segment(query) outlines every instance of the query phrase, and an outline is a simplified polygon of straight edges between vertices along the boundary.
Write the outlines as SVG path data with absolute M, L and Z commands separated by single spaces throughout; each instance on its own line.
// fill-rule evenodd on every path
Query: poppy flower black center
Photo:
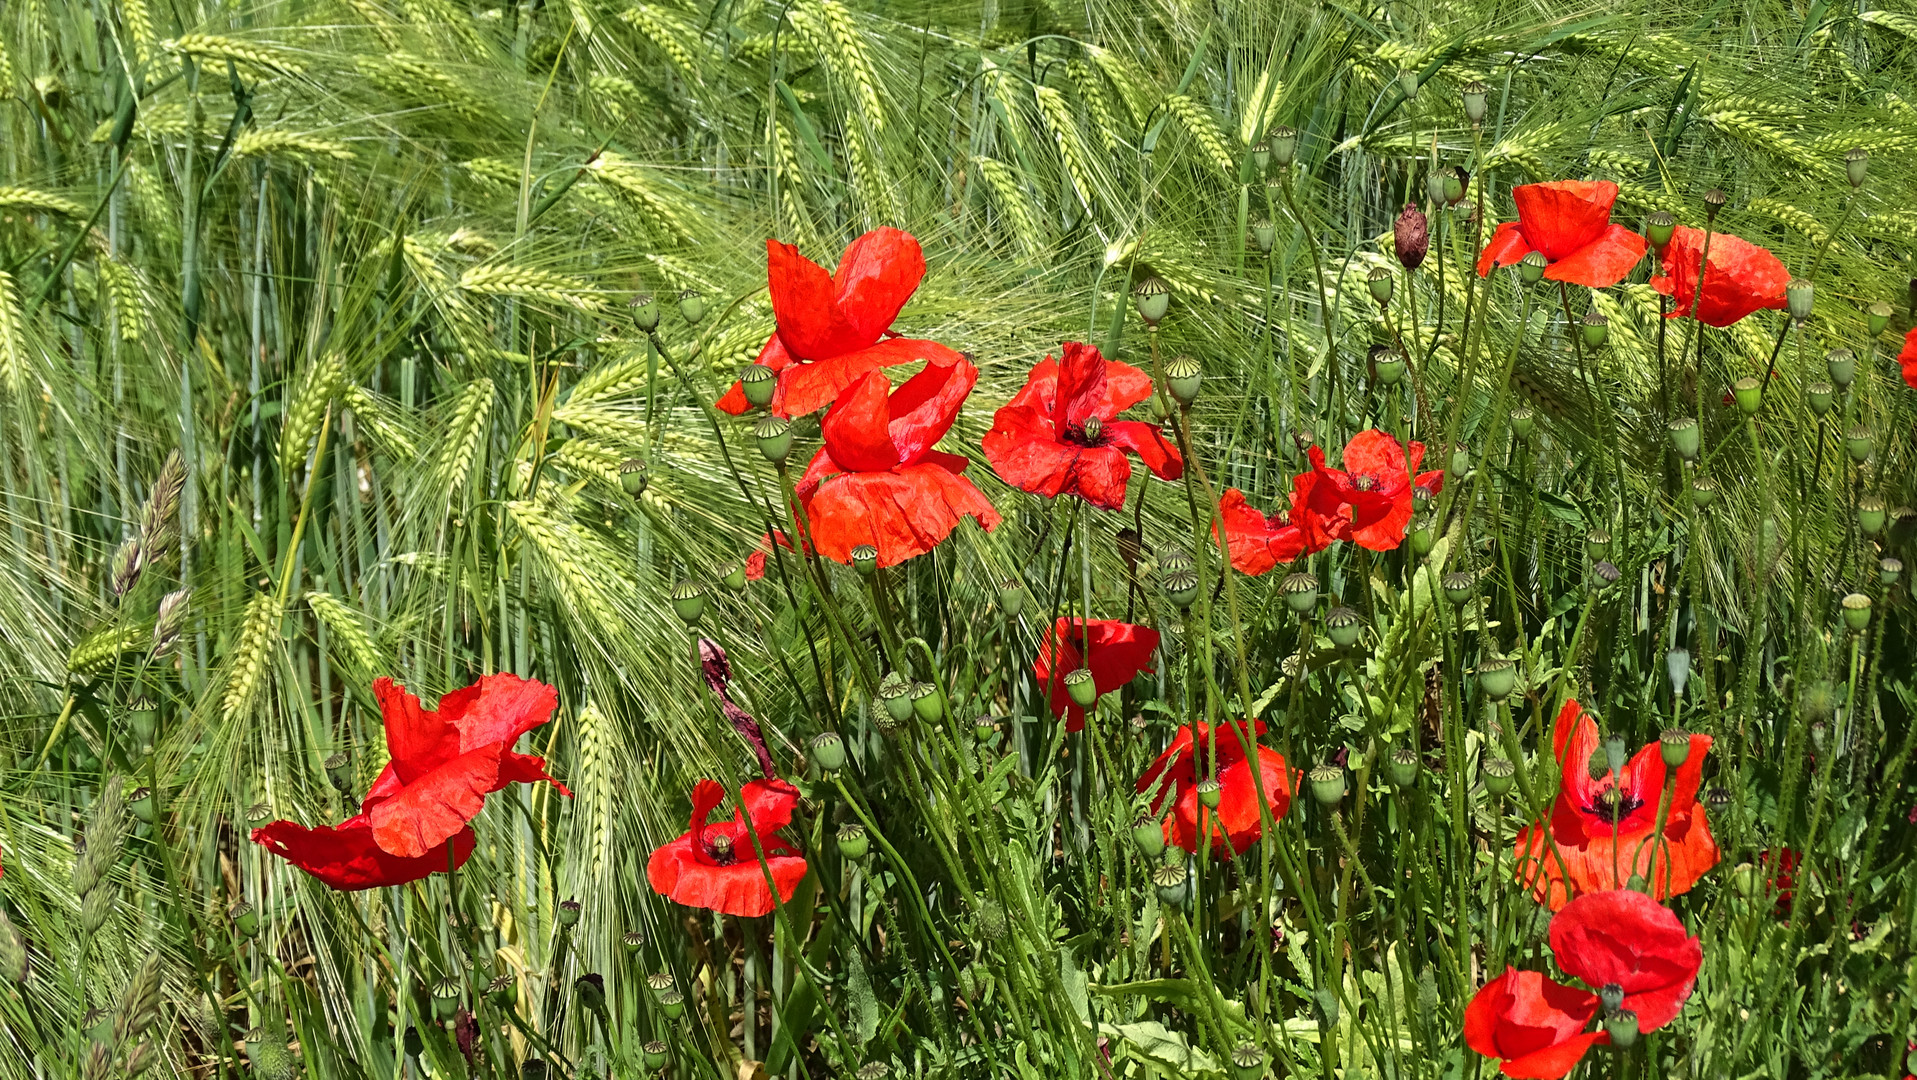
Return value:
M 1379 485 L 1376 478 L 1368 474 L 1361 474 L 1353 477 L 1353 485 L 1358 491 L 1367 492 L 1375 490 Z
M 736 859 L 733 840 L 730 836 L 723 833 L 718 833 L 707 838 L 705 844 L 707 856 L 718 866 L 732 865 Z
M 1644 805 L 1644 800 L 1631 796 L 1614 786 L 1607 786 L 1598 792 L 1595 805 L 1585 807 L 1585 811 L 1613 824 L 1619 823 Z
M 1091 417 L 1082 425 L 1067 425 L 1062 432 L 1062 440 L 1078 445 L 1089 447 L 1097 447 L 1106 445 L 1110 439 L 1104 432 L 1102 422 L 1096 417 Z

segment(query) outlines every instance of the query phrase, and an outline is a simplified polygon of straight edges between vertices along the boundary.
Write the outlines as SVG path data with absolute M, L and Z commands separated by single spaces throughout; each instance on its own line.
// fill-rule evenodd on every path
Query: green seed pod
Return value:
M 1372 363 L 1379 384 L 1385 386 L 1395 386 L 1401 381 L 1406 370 L 1406 363 L 1404 354 L 1395 348 L 1385 347 L 1374 352 Z
M 1312 795 L 1317 802 L 1326 807 L 1336 807 L 1346 793 L 1346 783 L 1345 772 L 1341 767 L 1327 762 L 1311 769 L 1308 774 L 1308 781 Z
M 644 933 L 638 930 L 631 930 L 622 935 L 622 944 L 629 955 L 635 954 L 644 946 L 646 939 Z
M 28 955 L 24 940 L 12 924 L 4 910 L 0 910 L 0 977 L 16 984 L 23 983 L 27 973 Z
M 1155 326 L 1167 315 L 1171 298 L 1169 286 L 1161 279 L 1154 275 L 1142 279 L 1133 290 L 1133 298 L 1140 317 L 1150 326 Z
M 1001 610 L 1008 619 L 1018 620 L 1025 609 L 1029 594 L 1022 582 L 1016 578 L 1008 578 L 1000 585 L 998 597 Z
M 1338 995 L 1334 989 L 1325 987 L 1314 991 L 1314 998 L 1321 1014 L 1325 1027 L 1335 1027 L 1339 1024 L 1340 1010 Z
M 636 328 L 646 334 L 650 334 L 657 328 L 660 317 L 659 307 L 654 296 L 648 293 L 643 293 L 634 296 L 628 303 L 630 315 Z
M 669 1019 L 675 1020 L 682 1016 L 685 1010 L 685 1002 L 683 994 L 676 989 L 668 989 L 658 995 L 657 999 L 663 1013 Z
M 834 773 L 842 769 L 847 762 L 847 751 L 843 738 L 835 732 L 825 731 L 814 737 L 810 745 L 810 756 L 824 773 Z
M 1427 200 L 1435 207 L 1443 205 L 1446 201 L 1446 191 L 1449 167 L 1434 167 L 1426 173 Z
M 1509 794 L 1514 786 L 1515 768 L 1510 761 L 1500 757 L 1493 757 L 1485 760 L 1481 768 L 1485 788 L 1492 796 L 1501 798 Z
M 1236 1080 L 1259 1080 L 1265 1073 L 1265 1054 L 1256 1044 L 1249 1042 L 1240 1042 L 1230 1055 L 1233 1073 Z
M 1275 245 L 1275 227 L 1270 219 L 1262 216 L 1253 221 L 1250 227 L 1252 238 L 1259 251 L 1264 254 L 1269 254 Z
M 1630 1049 L 1637 1040 L 1639 1032 L 1639 1021 L 1636 1013 L 1632 1010 L 1620 1009 L 1608 1015 L 1604 1022 L 1604 1027 L 1609 1036 L 1611 1045 L 1621 1051 Z
M 982 745 L 990 744 L 998 735 L 998 719 L 990 715 L 981 715 L 973 720 L 973 735 L 975 740 Z
M 1846 348 L 1838 348 L 1830 351 L 1826 357 L 1826 365 L 1830 380 L 1838 389 L 1847 389 L 1854 379 L 1856 370 L 1856 358 L 1854 353 Z
M 1535 411 L 1527 407 L 1519 407 L 1512 410 L 1509 417 L 1514 435 L 1521 441 L 1528 443 L 1535 429 L 1536 419 Z
M 1199 596 L 1199 586 L 1196 573 L 1189 569 L 1179 569 L 1161 575 L 1160 584 L 1168 599 L 1181 610 L 1189 608 Z
M 600 1018 L 602 1022 L 606 1019 L 606 1004 L 603 977 L 597 973 L 586 973 L 575 979 L 573 988 L 581 1006 Z
M 1080 667 L 1066 673 L 1062 676 L 1064 685 L 1072 702 L 1082 708 L 1090 708 L 1098 697 L 1095 681 L 1091 671 L 1087 668 Z
M 878 694 L 883 714 L 895 725 L 904 723 L 912 714 L 912 692 L 915 685 L 895 671 L 881 682 Z
M 512 975 L 500 975 L 489 982 L 485 990 L 486 999 L 494 1008 L 505 1009 L 510 1008 L 516 1000 L 516 985 Z
M 754 425 L 754 436 L 757 446 L 763 457 L 775 464 L 782 464 L 788 457 L 792 448 L 793 436 L 790 423 L 786 420 L 775 416 L 767 416 Z
M 1168 393 L 1182 405 L 1188 406 L 1193 403 L 1199 392 L 1202 380 L 1202 370 L 1197 361 L 1183 355 L 1167 362 L 1164 368 Z
M 1478 668 L 1478 679 L 1481 690 L 1490 700 L 1500 702 L 1506 700 L 1515 690 L 1518 671 L 1516 664 L 1508 658 L 1493 658 L 1480 664 Z
M 1600 591 L 1605 590 L 1617 583 L 1621 577 L 1621 570 L 1613 563 L 1607 560 L 1600 560 L 1594 564 L 1592 569 L 1595 586 Z
M 1435 545 L 1437 534 L 1437 524 L 1434 516 L 1426 515 L 1413 523 L 1408 539 L 1414 556 L 1421 558 L 1429 554 Z
M 1879 583 L 1888 588 L 1895 585 L 1900 578 L 1904 568 L 1903 562 L 1899 558 L 1887 556 L 1881 559 L 1879 565 Z
M 628 458 L 621 462 L 618 468 L 619 481 L 622 489 L 627 495 L 636 499 L 640 497 L 647 488 L 649 480 L 647 462 L 638 458 Z
M 644 1043 L 641 1050 L 643 1064 L 645 1068 L 656 1071 L 662 1070 L 668 1060 L 668 1044 L 662 1041 L 652 1040 Z
M 460 984 L 448 976 L 435 981 L 431 989 L 432 1006 L 434 1017 L 442 1022 L 451 1020 L 459 1006 Z
M 1786 298 L 1786 310 L 1794 322 L 1799 325 L 1807 322 L 1811 315 L 1814 295 L 1814 285 L 1810 280 L 1793 278 L 1787 282 L 1785 290 Z
M 1394 282 L 1393 274 L 1388 268 L 1380 266 L 1372 269 L 1367 276 L 1367 285 L 1372 297 L 1382 307 L 1388 306 L 1393 294 Z
M 861 544 L 854 547 L 850 553 L 851 564 L 861 577 L 869 579 L 875 575 L 878 568 L 878 550 L 871 544 Z
M 911 696 L 912 711 L 924 723 L 933 724 L 942 719 L 944 714 L 943 700 L 934 684 L 927 682 L 920 682 L 914 686 Z
M 1861 147 L 1854 147 L 1845 154 L 1845 164 L 1847 179 L 1853 188 L 1861 187 L 1866 178 L 1870 155 L 1868 149 Z
M 1166 907 L 1177 908 L 1183 906 L 1188 892 L 1188 871 L 1182 858 L 1176 862 L 1159 866 L 1153 870 L 1151 877 L 1161 903 Z
M 1140 817 L 1131 825 L 1131 836 L 1134 843 L 1142 854 L 1149 858 L 1156 858 L 1162 854 L 1166 846 L 1163 823 L 1151 817 Z
M 778 386 L 778 373 L 771 368 L 755 362 L 744 369 L 740 377 L 741 388 L 748 403 L 754 407 L 763 408 L 770 404 L 774 397 Z
M 1597 311 L 1590 311 L 1581 319 L 1581 329 L 1583 341 L 1586 347 L 1593 350 L 1599 349 L 1607 342 L 1609 334 L 1608 318 Z
M 1199 803 L 1208 809 L 1216 810 L 1222 801 L 1222 784 L 1214 777 L 1208 777 L 1194 786 Z
M 883 1080 L 891 1074 L 892 1069 L 889 1063 L 881 1060 L 875 1060 L 867 1063 L 859 1068 L 855 1074 L 855 1080 Z
M 1280 590 L 1286 604 L 1291 611 L 1302 615 L 1316 607 L 1318 582 L 1315 576 L 1305 572 L 1294 572 L 1281 581 Z
M 1710 476 L 1699 476 L 1692 481 L 1692 493 L 1694 505 L 1701 509 L 1709 507 L 1715 500 L 1719 490 L 1718 485 Z
M 1524 256 L 1518 264 L 1518 271 L 1521 281 L 1526 285 L 1534 285 L 1541 281 L 1548 264 L 1547 260 L 1541 252 L 1531 251 Z
M 1481 127 L 1486 117 L 1489 87 L 1481 81 L 1473 80 L 1462 88 L 1461 96 L 1463 109 L 1468 120 L 1474 128 Z
M 1419 753 L 1409 747 L 1400 747 L 1393 752 L 1387 766 L 1388 779 L 1397 788 L 1407 788 L 1415 783 L 1419 769 L 1420 761 Z
M 1732 385 L 1731 390 L 1737 407 L 1744 416 L 1754 415 L 1761 408 L 1763 392 L 1762 382 L 1758 378 L 1746 376 L 1737 380 Z
M 273 808 L 269 803 L 261 802 L 251 805 L 245 812 L 249 825 L 257 826 L 263 824 L 273 817 Z
M 128 705 L 128 719 L 137 747 L 144 749 L 152 746 L 157 731 L 158 709 L 155 703 L 148 697 L 140 696 Z
M 735 593 L 743 592 L 747 588 L 748 580 L 744 565 L 734 559 L 716 567 L 715 575 L 722 586 L 729 591 Z
M 695 289 L 685 289 L 678 294 L 678 308 L 681 316 L 689 325 L 697 325 L 703 318 L 706 312 L 706 303 L 702 293 Z
M 674 977 L 668 972 L 657 972 L 646 976 L 646 984 L 656 999 L 661 997 L 668 991 L 673 989 L 675 985 Z
M 1268 139 L 1261 139 L 1251 146 L 1250 152 L 1255 173 L 1262 174 L 1268 171 L 1271 157 L 1271 147 Z
M 1270 132 L 1267 140 L 1270 144 L 1271 162 L 1280 169 L 1288 169 L 1295 160 L 1298 140 L 1296 131 L 1288 126 L 1279 126 Z
M 127 795 L 127 806 L 136 819 L 145 824 L 153 824 L 155 811 L 151 790 L 146 787 L 138 787 Z
M 1671 241 L 1675 227 L 1675 219 L 1669 212 L 1657 211 L 1649 215 L 1646 220 L 1645 233 L 1647 239 L 1653 248 L 1663 248 Z
M 1874 338 L 1883 333 L 1888 326 L 1893 313 L 1891 305 L 1882 301 L 1875 301 L 1866 308 L 1867 331 L 1870 337 Z
M 1861 633 L 1869 626 L 1872 608 L 1872 601 L 1867 595 L 1853 592 L 1842 599 L 1842 614 L 1845 625 L 1853 632 Z
M 1667 426 L 1673 450 L 1683 460 L 1693 462 L 1697 460 L 1701 451 L 1701 430 L 1696 420 L 1688 417 L 1679 417 L 1668 422 Z
M 1420 79 L 1418 74 L 1415 70 L 1406 69 L 1399 74 L 1398 81 L 1400 90 L 1405 100 L 1410 101 L 1416 98 L 1420 84 Z
M 259 918 L 257 910 L 249 903 L 243 900 L 231 906 L 228 911 L 228 916 L 236 933 L 242 938 L 250 939 L 257 934 L 259 927 Z
M 1587 531 L 1586 544 L 1587 556 L 1593 559 L 1601 559 L 1609 553 L 1612 543 L 1612 538 L 1608 530 L 1598 527 Z
M 1474 574 L 1463 571 L 1456 571 L 1443 576 L 1440 584 L 1447 600 L 1456 605 L 1461 605 L 1470 598 L 1475 580 Z
M 1341 606 L 1331 610 L 1326 616 L 1325 623 L 1328 635 L 1334 644 L 1340 648 L 1348 648 L 1355 644 L 1363 633 L 1364 625 L 1362 617 L 1352 608 Z
M 1875 537 L 1885 528 L 1888 512 L 1887 506 L 1882 498 L 1873 494 L 1866 494 L 1859 500 L 1856 509 L 1856 518 L 1860 530 L 1866 537 Z
M 1721 189 L 1714 187 L 1707 190 L 1703 196 L 1702 200 L 1706 210 L 1707 222 L 1713 221 L 1720 210 L 1728 203 L 1728 197 Z
M 1471 458 L 1468 448 L 1462 444 L 1456 444 L 1453 449 L 1447 464 L 1447 472 L 1451 478 L 1462 478 L 1470 473 L 1471 467 Z
M 1874 441 L 1871 430 L 1867 425 L 1860 423 L 1851 428 L 1846 434 L 1845 439 L 1847 452 L 1854 462 L 1861 464 L 1868 460 L 1874 452 Z
M 324 770 L 330 784 L 343 795 L 351 795 L 354 788 L 354 776 L 350 754 L 344 750 L 328 757 L 323 764 Z
M 1679 768 L 1685 763 L 1689 756 L 1691 741 L 1690 733 L 1680 727 L 1672 727 L 1664 730 L 1660 736 L 1660 754 L 1667 768 Z
M 1447 205 L 1455 206 L 1463 201 L 1466 191 L 1466 175 L 1463 169 L 1455 165 L 1446 170 L 1444 196 L 1444 200 Z
M 707 598 L 704 586 L 694 580 L 681 580 L 670 593 L 670 601 L 676 615 L 689 626 L 697 624 L 706 609 Z
M 1828 414 L 1834 406 L 1834 389 L 1830 383 L 1819 380 L 1808 384 L 1805 388 L 1806 401 L 1813 414 L 1820 418 Z

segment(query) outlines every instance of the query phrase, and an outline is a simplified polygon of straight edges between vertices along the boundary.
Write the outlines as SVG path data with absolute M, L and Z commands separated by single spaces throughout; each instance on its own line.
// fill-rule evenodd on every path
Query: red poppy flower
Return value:
M 1901 350 L 1897 358 L 1900 365 L 1903 377 L 1907 384 L 1917 389 L 1917 328 L 1913 328 L 1906 336 Z
M 1014 487 L 1050 498 L 1069 493 L 1105 510 L 1122 508 L 1131 471 L 1128 450 L 1161 479 L 1174 480 L 1182 476 L 1182 458 L 1154 424 L 1116 419 L 1120 412 L 1151 395 L 1151 378 L 1131 365 L 1105 359 L 1095 347 L 1077 342 L 1064 343 L 1062 363 L 1049 356 L 1032 367 L 1026 384 L 998 413 L 982 444 L 985 455 L 1001 478 Z
M 789 550 L 793 550 L 793 545 L 787 534 L 781 530 L 775 530 L 771 533 L 762 535 L 759 546 L 746 558 L 744 569 L 748 580 L 755 581 L 763 579 L 766 574 L 768 559 L 774 543 L 779 547 Z
M 406 884 L 449 869 L 448 846 L 452 851 L 452 866 L 465 865 L 477 841 L 471 826 L 463 826 L 453 837 L 412 858 L 389 854 L 376 842 L 370 814 L 365 810 L 337 826 L 322 826 L 309 829 L 284 819 L 253 829 L 251 839 L 336 890 L 349 891 Z
M 1495 266 L 1513 266 L 1533 250 L 1542 253 L 1548 262 L 1544 278 L 1601 289 L 1617 284 L 1645 254 L 1648 244 L 1643 237 L 1609 220 L 1619 190 L 1614 183 L 1567 180 L 1516 186 L 1512 192 L 1520 220 L 1500 224 L 1478 259 L 1477 271 L 1483 277 Z
M 1220 803 L 1216 809 L 1206 809 L 1199 801 L 1196 784 L 1210 772 L 1204 767 L 1212 751 L 1211 728 L 1202 722 L 1180 727 L 1173 741 L 1136 782 L 1139 793 L 1159 787 L 1151 802 L 1153 814 L 1163 813 L 1166 801 L 1173 804 L 1163 823 L 1166 840 L 1186 851 L 1199 851 L 1201 834 L 1209 836 L 1211 849 L 1221 857 L 1243 852 L 1263 835 L 1258 796 L 1260 781 L 1273 821 L 1284 818 L 1299 778 L 1278 751 L 1257 745 L 1260 776 L 1254 778 L 1238 724 L 1221 724 L 1216 731 L 1217 776 L 1220 786 Z M 1263 721 L 1254 723 L 1253 736 L 1265 733 Z
M 728 822 L 707 823 L 707 816 L 725 799 L 725 789 L 714 781 L 701 779 L 694 788 L 689 831 L 655 849 L 648 860 L 647 877 L 653 889 L 680 904 L 743 917 L 763 916 L 776 908 L 766 877 L 768 868 L 781 902 L 789 900 L 808 867 L 798 850 L 775 834 L 789 823 L 799 795 L 795 787 L 778 778 L 746 782 L 741 792 L 742 809 Z M 756 859 L 751 836 L 755 831 L 766 858 L 764 866 Z
M 1408 453 L 1394 436 L 1373 428 L 1354 435 L 1342 453 L 1342 469 L 1326 469 L 1323 452 L 1315 446 L 1308 451 L 1317 478 L 1305 497 L 1333 539 L 1348 539 L 1372 551 L 1390 551 L 1402 544 L 1413 516 L 1415 487 L 1435 493 L 1442 489 L 1444 474 L 1442 469 L 1416 473 L 1424 452 L 1423 443 L 1411 442 Z
M 845 251 L 832 274 L 800 254 L 796 247 L 767 239 L 769 291 L 777 328 L 756 359 L 781 375 L 769 410 L 782 417 L 807 415 L 827 405 L 860 376 L 887 366 L 919 361 L 951 365 L 961 354 L 937 342 L 885 336 L 898 313 L 920 285 L 926 266 L 918 241 L 907 232 L 882 227 L 860 236 Z M 716 405 L 722 410 L 739 416 L 751 408 L 737 381 Z
M 1155 629 L 1114 620 L 1088 620 L 1059 617 L 1042 642 L 1033 670 L 1041 686 L 1048 687 L 1054 716 L 1066 716 L 1068 733 L 1084 729 L 1085 711 L 1071 700 L 1064 683 L 1064 674 L 1081 667 L 1089 667 L 1098 695 L 1118 690 L 1140 674 L 1151 672 L 1150 662 L 1161 638 Z
M 1507 968 L 1506 972 L 1480 989 L 1465 1009 L 1464 1032 L 1467 1045 L 1484 1056 L 1502 1059 L 1499 1071 L 1518 1080 L 1555 1080 L 1566 1075 L 1593 1045 L 1609 1044 L 1607 1032 L 1582 1030 L 1596 1014 L 1600 1003 L 1595 994 L 1557 983 L 1538 972 Z
M 1333 531 L 1342 527 L 1339 521 L 1327 518 L 1310 509 L 1310 494 L 1319 479 L 1315 472 L 1297 476 L 1289 508 L 1282 508 L 1269 517 L 1250 505 L 1242 492 L 1235 488 L 1228 488 L 1220 500 L 1219 515 L 1223 525 L 1233 569 L 1240 573 L 1257 576 L 1304 556 L 1323 550 L 1331 544 Z M 1213 529 L 1214 541 L 1219 530 L 1215 522 Z
M 1566 702 L 1555 726 L 1556 753 L 1561 771 L 1560 789 L 1549 822 L 1536 822 L 1519 831 L 1517 842 L 1518 879 L 1531 887 L 1535 897 L 1555 912 L 1579 895 L 1623 888 L 1634 874 L 1649 880 L 1656 900 L 1683 893 L 1719 861 L 1719 853 L 1697 793 L 1711 736 L 1692 734 L 1687 759 L 1678 771 L 1662 837 L 1656 836 L 1656 823 L 1667 772 L 1658 744 L 1646 745 L 1615 775 L 1592 779 L 1588 763 L 1600 746 L 1595 721 L 1573 701 Z
M 1727 327 L 1759 309 L 1781 309 L 1785 307 L 1785 287 L 1792 275 L 1769 250 L 1732 235 L 1714 232 L 1709 237 L 1709 270 L 1704 279 L 1703 298 L 1696 313 L 1699 320 L 1714 327 Z M 1655 291 L 1676 298 L 1675 308 L 1666 317 L 1675 318 L 1691 313 L 1699 278 L 1699 265 L 1705 238 L 1704 231 L 1679 226 L 1657 256 L 1663 273 L 1650 279 Z
M 1615 987 L 1623 993 L 1621 1008 L 1636 1013 L 1641 1032 L 1654 1031 L 1675 1019 L 1692 990 L 1703 959 L 1700 939 L 1689 934 L 1674 913 L 1645 894 L 1624 888 L 1587 894 L 1574 899 L 1553 917 L 1548 934 L 1556 962 L 1565 972 L 1595 988 Z
M 929 551 L 946 538 L 964 516 L 970 516 L 989 532 L 1001 519 L 986 497 L 960 473 L 970 463 L 966 458 L 932 449 L 952 424 L 979 375 L 972 363 L 959 358 L 952 364 L 930 365 L 888 395 L 889 384 L 883 372 L 867 372 L 841 393 L 822 422 L 823 444 L 796 487 L 809 517 L 812 544 L 821 555 L 841 563 L 849 562 L 852 549 L 864 543 L 877 549 L 879 566 L 890 566 Z
M 387 677 L 376 680 L 373 688 L 382 710 L 390 759 L 364 801 L 375 841 L 387 853 L 407 858 L 422 856 L 458 833 L 482 810 L 486 796 L 515 782 L 547 781 L 569 797 L 569 791 L 546 773 L 544 759 L 511 750 L 521 735 L 547 722 L 558 701 L 555 689 L 544 684 L 503 673 L 483 677 L 476 683 L 443 696 L 438 711 L 422 709 L 419 699 Z

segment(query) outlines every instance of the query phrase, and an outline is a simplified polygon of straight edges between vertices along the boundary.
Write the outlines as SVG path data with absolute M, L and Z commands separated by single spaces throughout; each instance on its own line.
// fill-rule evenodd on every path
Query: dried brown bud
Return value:
M 1429 243 L 1427 218 L 1415 203 L 1408 203 L 1394 223 L 1394 248 L 1397 259 L 1406 270 L 1415 270 L 1424 260 L 1428 251 Z

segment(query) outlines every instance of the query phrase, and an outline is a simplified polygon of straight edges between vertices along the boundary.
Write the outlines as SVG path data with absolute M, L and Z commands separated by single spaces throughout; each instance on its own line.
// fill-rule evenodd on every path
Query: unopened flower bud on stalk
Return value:
M 1425 515 L 1414 522 L 1407 539 L 1414 556 L 1421 558 L 1429 554 L 1434 547 L 1437 536 L 1437 523 L 1434 515 Z
M 1465 477 L 1471 471 L 1471 459 L 1468 447 L 1460 443 L 1454 445 L 1447 466 L 1447 471 L 1450 477 L 1456 479 Z
M 1420 79 L 1418 74 L 1415 70 L 1406 69 L 1400 73 L 1398 80 L 1400 90 L 1405 100 L 1409 101 L 1416 98 L 1420 85 Z
M 1794 323 L 1800 326 L 1809 319 L 1812 311 L 1814 292 L 1814 285 L 1810 280 L 1794 278 L 1788 281 L 1785 288 L 1787 311 Z
M 689 288 L 681 291 L 678 296 L 678 308 L 681 316 L 689 325 L 697 325 L 703 318 L 706 312 L 706 302 L 704 296 L 698 290 Z
M 1668 422 L 1667 427 L 1674 452 L 1685 461 L 1697 461 L 1701 450 L 1701 433 L 1697 420 L 1687 417 L 1679 417 Z
M 1182 405 L 1189 406 L 1198 395 L 1202 379 L 1202 369 L 1196 360 L 1188 356 L 1179 356 L 1167 362 L 1164 368 L 1168 393 Z
M 751 406 L 762 408 L 769 405 L 775 396 L 778 384 L 778 373 L 771 368 L 762 364 L 755 363 L 746 367 L 740 377 L 741 388 L 746 399 Z
M 1344 769 L 1336 765 L 1328 762 L 1314 767 L 1308 774 L 1308 780 L 1313 798 L 1324 807 L 1336 807 L 1346 793 L 1346 782 Z
M 1136 819 L 1131 827 L 1131 838 L 1142 854 L 1150 858 L 1155 858 L 1163 853 L 1165 846 L 1163 823 L 1154 818 L 1148 816 Z
M 1170 299 L 1170 288 L 1164 281 L 1156 276 L 1149 276 L 1138 282 L 1133 291 L 1133 297 L 1140 316 L 1148 325 L 1154 326 L 1168 314 Z
M 793 438 L 790 422 L 775 416 L 766 416 L 754 426 L 754 435 L 759 451 L 768 461 L 777 464 L 782 464 L 790 454 Z
M 1429 225 L 1425 213 L 1414 203 L 1407 203 L 1394 222 L 1394 253 L 1401 266 L 1408 270 L 1416 270 L 1427 256 L 1429 248 Z

